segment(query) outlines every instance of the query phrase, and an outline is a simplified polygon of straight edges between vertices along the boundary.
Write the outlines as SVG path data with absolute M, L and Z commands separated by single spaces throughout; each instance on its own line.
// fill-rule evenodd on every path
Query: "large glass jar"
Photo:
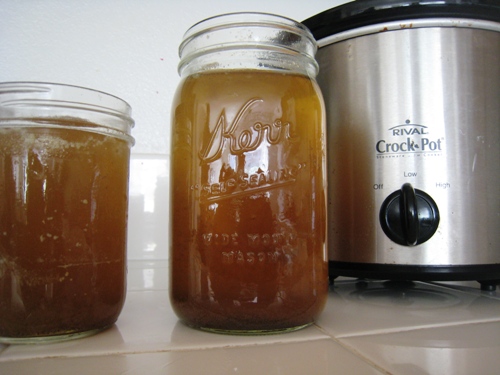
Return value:
M 327 261 L 325 249 L 326 204 L 325 187 L 325 124 L 324 103 L 315 79 L 318 67 L 314 59 L 316 44 L 309 31 L 299 23 L 276 15 L 255 13 L 235 13 L 210 18 L 195 25 L 187 31 L 180 47 L 180 65 L 181 82 L 176 92 L 172 109 L 171 209 L 170 258 L 171 262 L 170 297 L 174 310 L 183 322 L 192 327 L 216 332 L 242 334 L 260 334 L 295 330 L 311 324 L 324 308 L 328 288 Z
M 30 343 L 65 340 L 90 335 L 110 326 L 117 320 L 125 300 L 126 284 L 126 239 L 129 163 L 130 149 L 133 142 L 130 132 L 133 123 L 130 106 L 120 99 L 105 93 L 78 87 L 56 84 L 28 82 L 0 83 L 0 343 Z

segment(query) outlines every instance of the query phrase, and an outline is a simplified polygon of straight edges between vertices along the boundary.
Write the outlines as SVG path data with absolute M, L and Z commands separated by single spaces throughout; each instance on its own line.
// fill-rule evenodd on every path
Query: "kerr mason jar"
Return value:
M 276 15 L 255 13 L 236 13 L 217 16 L 200 22 L 187 31 L 179 50 L 181 82 L 176 92 L 172 107 L 171 212 L 170 258 L 171 262 L 170 297 L 174 310 L 184 323 L 195 328 L 222 333 L 245 334 L 262 334 L 296 330 L 311 324 L 324 308 L 328 288 L 327 259 L 325 249 L 326 204 L 325 179 L 325 117 L 323 100 L 315 79 L 318 69 L 315 59 L 316 44 L 309 31 L 299 23 Z
M 108 327 L 116 321 L 125 300 L 126 282 L 126 236 L 128 193 L 129 159 L 133 139 L 129 133 L 133 125 L 130 106 L 119 98 L 94 90 L 66 85 L 34 82 L 0 82 L 0 343 L 30 343 L 60 341 L 90 335 Z

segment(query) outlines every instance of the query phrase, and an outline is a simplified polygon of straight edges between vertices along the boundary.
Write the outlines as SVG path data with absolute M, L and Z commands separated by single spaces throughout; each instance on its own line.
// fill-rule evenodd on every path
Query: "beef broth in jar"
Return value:
M 242 334 L 256 334 L 292 331 L 309 325 L 318 317 L 325 305 L 328 285 L 325 243 L 326 207 L 325 184 L 324 107 L 321 94 L 314 79 L 315 65 L 313 57 L 280 51 L 281 44 L 295 39 L 297 49 L 315 48 L 306 31 L 293 21 L 272 15 L 252 14 L 232 14 L 202 22 L 187 34 L 181 51 L 187 55 L 181 62 L 182 80 L 173 102 L 171 179 L 171 302 L 178 316 L 189 326 L 215 332 Z M 251 52 L 242 48 L 251 41 L 233 33 L 240 33 L 237 25 L 274 35 L 276 50 L 264 45 Z M 200 45 L 196 38 L 223 32 L 217 40 L 239 40 L 243 57 L 236 62 L 230 58 L 224 44 L 219 49 Z M 208 51 L 205 57 L 189 59 L 191 44 Z M 294 30 L 289 34 L 281 28 L 283 21 Z M 228 21 L 226 31 L 215 26 L 224 23 L 224 17 Z M 214 68 L 211 62 L 218 60 L 221 68 Z M 281 66 L 270 67 L 273 62 Z
M 5 98 L 16 88 L 33 96 L 33 86 L 46 94 L 46 90 L 68 95 L 81 89 L 87 94 L 86 89 L 44 84 L 0 84 L 0 337 L 0 342 L 21 343 L 57 341 L 86 336 L 111 326 L 117 319 L 124 304 L 126 289 L 126 234 L 128 195 L 129 158 L 132 138 L 119 130 L 105 131 L 101 125 L 73 116 L 41 117 L 8 116 L 11 105 Z M 31 103 L 26 97 L 16 98 L 27 106 Z M 116 98 L 111 97 L 112 102 L 123 103 Z

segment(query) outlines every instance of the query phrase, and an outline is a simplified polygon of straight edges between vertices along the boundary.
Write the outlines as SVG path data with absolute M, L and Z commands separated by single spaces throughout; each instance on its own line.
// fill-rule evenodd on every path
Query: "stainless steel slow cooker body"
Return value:
M 318 39 L 319 84 L 325 98 L 327 115 L 329 175 L 329 254 L 331 275 L 416 280 L 479 280 L 484 289 L 494 289 L 500 275 L 500 3 L 486 0 L 407 1 L 386 0 L 357 1 L 337 7 L 304 22 Z

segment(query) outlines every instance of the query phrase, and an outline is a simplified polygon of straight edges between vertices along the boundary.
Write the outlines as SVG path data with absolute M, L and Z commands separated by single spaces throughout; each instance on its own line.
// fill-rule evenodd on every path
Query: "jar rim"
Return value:
M 114 95 L 94 89 L 80 86 L 58 83 L 30 81 L 12 81 L 10 82 L 0 82 L 0 127 L 15 126 L 16 122 L 21 126 L 26 126 L 26 122 L 33 122 L 29 126 L 37 126 L 36 122 L 40 122 L 40 126 L 45 126 L 53 120 L 62 119 L 76 119 L 88 124 L 92 122 L 94 131 L 123 138 L 132 143 L 134 142 L 131 131 L 135 124 L 131 114 L 132 110 L 130 105 L 124 100 Z M 75 125 L 75 129 L 88 127 L 84 125 L 82 126 Z M 99 127 L 105 128 L 99 132 Z
M 213 16 L 200 21 L 191 26 L 185 33 L 178 50 L 180 59 L 178 70 L 180 74 L 191 59 L 195 59 L 202 55 L 228 50 L 245 49 L 250 50 L 269 49 L 280 50 L 283 55 L 296 55 L 310 60 L 315 64 L 315 54 L 317 50 L 317 43 L 311 31 L 304 24 L 290 18 L 272 13 L 258 12 L 233 12 Z M 249 29 L 249 33 L 242 33 L 243 28 Z M 296 41 L 300 37 L 300 43 Z M 291 42 L 295 39 L 295 43 Z
M 307 26 L 300 22 L 288 17 L 276 14 L 263 12 L 232 12 L 212 16 L 205 19 L 201 20 L 194 24 L 184 33 L 183 40 L 185 40 L 199 33 L 211 28 L 221 27 L 225 27 L 238 24 L 250 24 L 257 23 L 263 25 L 291 27 L 302 30 L 311 40 L 315 40 L 312 33 Z M 244 21 L 243 21 L 242 17 L 246 17 Z

